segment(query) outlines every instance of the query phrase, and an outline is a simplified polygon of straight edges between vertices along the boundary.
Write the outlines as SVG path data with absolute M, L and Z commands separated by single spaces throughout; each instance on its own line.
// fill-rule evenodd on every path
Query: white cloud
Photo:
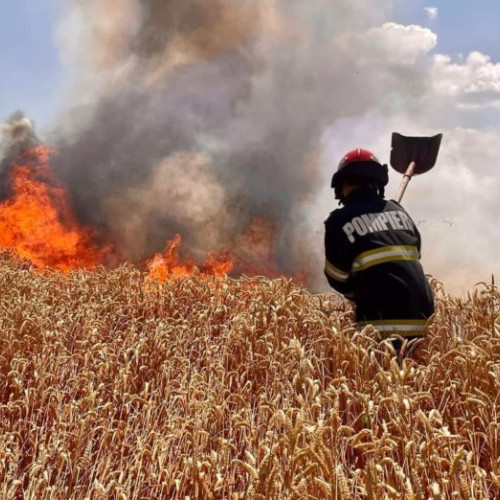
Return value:
M 392 22 L 387 22 L 379 27 L 374 27 L 361 34 L 349 34 L 343 39 L 349 51 L 358 53 L 364 60 L 369 60 L 370 64 L 377 63 L 407 66 L 415 64 L 419 58 L 434 48 L 437 43 L 437 35 L 427 28 L 415 25 L 402 25 Z
M 435 20 L 438 16 L 438 8 L 436 7 L 425 7 L 424 9 L 427 15 L 430 20 Z
M 454 63 L 449 55 L 434 55 L 432 74 L 432 81 L 435 93 L 456 99 L 456 103 L 462 107 L 472 106 L 479 107 L 496 106 L 500 97 L 500 63 L 493 63 L 488 55 L 477 52 L 471 52 L 463 63 Z

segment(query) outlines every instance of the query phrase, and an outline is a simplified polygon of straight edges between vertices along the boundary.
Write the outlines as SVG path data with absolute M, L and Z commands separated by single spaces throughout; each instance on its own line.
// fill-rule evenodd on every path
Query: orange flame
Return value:
M 99 246 L 95 243 L 96 233 L 92 229 L 79 224 L 72 210 L 66 187 L 56 178 L 50 163 L 51 150 L 43 145 L 27 150 L 12 166 L 9 175 L 11 182 L 11 196 L 0 204 L 0 248 L 12 249 L 17 255 L 30 261 L 40 269 L 53 268 L 66 272 L 78 268 L 92 269 L 110 260 L 112 251 L 115 258 L 119 258 L 112 246 Z M 196 275 L 204 278 L 225 276 L 235 269 L 235 259 L 226 252 L 208 254 L 203 264 L 199 265 L 192 259 L 180 259 L 181 236 L 177 235 L 167 244 L 164 252 L 156 255 L 146 263 L 148 271 L 147 279 L 161 283 L 175 278 Z M 264 274 L 269 277 L 281 276 L 273 258 L 274 252 L 273 242 L 274 224 L 265 218 L 255 218 L 246 230 L 233 244 L 238 262 L 238 272 L 248 274 Z
M 66 190 L 56 178 L 49 163 L 50 149 L 42 146 L 38 146 L 27 151 L 13 164 L 10 172 L 12 196 L 0 204 L 0 247 L 12 249 L 21 257 L 28 259 L 40 268 L 52 267 L 66 272 L 74 268 L 93 268 L 102 262 L 110 248 L 100 249 L 92 243 L 94 236 L 93 232 L 78 223 L 71 210 Z
M 182 261 L 179 254 L 179 249 L 182 240 L 180 235 L 176 235 L 172 240 L 167 243 L 165 250 L 162 254 L 156 254 L 151 260 L 147 262 L 148 274 L 148 279 L 152 281 L 163 282 L 180 277 L 184 277 L 196 274 L 206 277 L 212 276 L 217 277 L 221 277 L 231 272 L 234 267 L 233 259 L 225 253 L 219 254 L 209 253 L 203 265 L 198 267 L 193 260 Z

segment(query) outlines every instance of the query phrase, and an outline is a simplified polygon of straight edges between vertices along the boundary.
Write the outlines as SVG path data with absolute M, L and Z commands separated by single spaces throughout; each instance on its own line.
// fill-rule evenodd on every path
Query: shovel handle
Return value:
M 408 167 L 404 175 L 395 199 L 399 204 L 405 192 L 409 182 L 413 176 L 415 171 L 416 166 L 415 162 L 411 162 L 408 166 Z

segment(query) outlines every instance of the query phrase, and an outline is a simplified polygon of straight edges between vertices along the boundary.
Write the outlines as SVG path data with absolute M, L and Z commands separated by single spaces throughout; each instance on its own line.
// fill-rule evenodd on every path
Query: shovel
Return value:
M 405 192 L 408 184 L 414 175 L 425 173 L 435 165 L 437 159 L 442 137 L 442 133 L 431 137 L 410 137 L 404 136 L 398 133 L 393 133 L 392 138 L 390 163 L 393 168 L 404 175 L 403 179 L 395 199 L 399 204 Z

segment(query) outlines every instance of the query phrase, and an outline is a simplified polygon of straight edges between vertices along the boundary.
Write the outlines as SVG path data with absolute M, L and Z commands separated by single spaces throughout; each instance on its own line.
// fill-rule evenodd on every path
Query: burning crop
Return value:
M 0 248 L 11 251 L 20 258 L 28 260 L 40 270 L 53 269 L 67 273 L 72 270 L 84 269 L 89 270 L 102 266 L 110 268 L 127 261 L 127 246 L 105 225 L 82 221 L 70 189 L 58 175 L 52 161 L 58 153 L 51 148 L 41 145 L 29 120 L 16 114 L 2 128 L 4 139 L 4 156 L 0 164 L 1 181 L 0 216 Z M 139 268 L 148 270 L 148 279 L 159 282 L 195 274 L 207 277 L 221 277 L 229 273 L 277 277 L 284 274 L 277 264 L 277 250 L 274 240 L 278 230 L 270 217 L 255 216 L 249 218 L 225 244 L 206 251 L 197 250 L 194 258 L 188 244 L 187 250 L 180 249 L 185 236 L 192 245 L 195 228 L 185 226 L 186 234 L 180 234 L 172 228 L 160 231 L 155 237 L 164 247 L 164 251 L 142 256 L 132 260 Z M 195 185 L 190 178 L 175 181 L 177 168 L 189 167 L 201 178 L 199 184 L 210 182 L 210 176 L 204 178 L 201 172 L 206 166 L 204 156 L 180 155 L 169 162 L 162 164 L 168 175 L 168 179 L 163 179 L 164 171 L 153 184 L 174 183 L 172 196 L 164 202 L 167 207 L 174 206 L 174 211 L 179 211 L 178 202 L 184 207 L 186 195 L 194 207 L 191 215 L 186 215 L 186 221 L 192 221 L 204 215 L 204 224 L 210 229 L 213 219 L 220 218 L 221 206 L 214 213 L 197 206 L 198 200 L 191 192 Z M 148 191 L 139 190 L 140 196 L 147 199 Z M 173 228 L 179 225 L 172 221 Z
M 71 208 L 65 188 L 56 178 L 49 162 L 50 150 L 42 146 L 37 146 L 26 151 L 13 163 L 9 172 L 11 195 L 0 204 L 0 247 L 11 249 L 21 257 L 28 259 L 41 268 L 50 267 L 65 271 L 75 268 L 93 268 L 104 261 L 109 249 L 105 247 L 99 248 L 94 241 L 95 235 L 93 231 L 80 225 L 76 220 Z
M 83 269 L 90 270 L 102 265 L 109 267 L 125 260 L 123 255 L 108 235 L 78 221 L 68 190 L 61 180 L 57 177 L 51 164 L 51 157 L 53 152 L 50 148 L 39 145 L 29 148 L 18 154 L 7 169 L 8 185 L 7 196 L 0 203 L 0 247 L 11 251 L 19 257 L 28 260 L 41 270 L 52 268 L 66 273 L 72 270 Z M 236 250 L 233 256 L 229 250 L 209 251 L 201 263 L 188 255 L 181 255 L 182 234 L 173 234 L 166 242 L 164 251 L 156 253 L 151 257 L 137 263 L 148 270 L 148 279 L 159 282 L 195 274 L 206 277 L 220 277 L 234 272 L 252 275 L 261 274 L 275 278 L 282 274 L 275 262 L 275 249 L 273 243 L 275 228 L 269 219 L 255 216 L 243 230 L 234 243 Z
M 94 269 L 100 265 L 105 265 L 111 258 L 116 261 L 117 257 L 112 245 L 100 243 L 97 231 L 78 222 L 73 211 L 66 188 L 57 178 L 50 163 L 51 150 L 43 146 L 37 146 L 24 151 L 12 164 L 8 172 L 10 188 L 8 197 L 0 203 L 0 248 L 8 249 L 22 259 L 27 259 L 39 269 L 51 268 L 66 272 L 77 269 Z M 164 252 L 155 254 L 153 258 L 146 262 L 150 280 L 161 282 L 173 278 L 199 273 L 203 276 L 220 277 L 234 270 L 234 261 L 228 252 L 209 253 L 201 266 L 192 258 L 181 259 L 179 249 L 182 240 L 181 235 L 175 235 L 166 245 Z
M 205 277 L 221 277 L 231 272 L 234 267 L 234 263 L 232 259 L 229 255 L 222 254 L 218 255 L 214 254 L 209 254 L 205 262 L 202 266 L 198 266 L 194 260 L 182 260 L 179 254 L 179 247 L 181 243 L 181 235 L 176 235 L 174 239 L 168 242 L 164 252 L 155 255 L 151 260 L 147 262 L 147 267 L 149 271 L 148 278 L 153 281 L 162 282 L 172 279 L 193 275 L 196 272 Z

